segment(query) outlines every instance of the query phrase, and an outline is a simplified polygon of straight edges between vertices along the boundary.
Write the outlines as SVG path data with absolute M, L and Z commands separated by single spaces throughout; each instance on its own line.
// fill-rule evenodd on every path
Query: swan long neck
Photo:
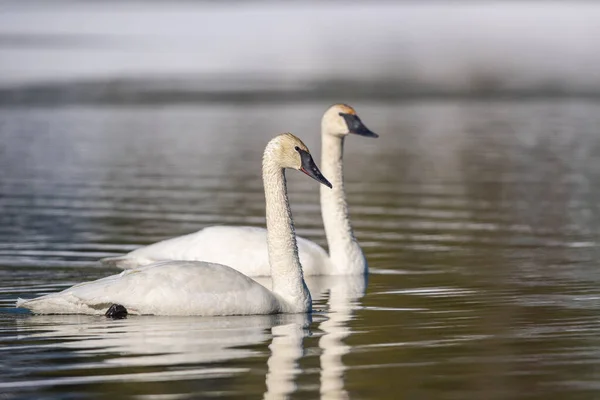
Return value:
M 273 292 L 285 300 L 295 312 L 310 311 L 311 297 L 303 278 L 303 274 L 299 258 L 295 232 L 288 200 L 284 169 L 266 155 L 263 161 L 263 176 L 266 204 L 266 219 L 269 260 L 271 271 Z
M 320 192 L 322 216 L 329 248 L 330 258 L 335 269 L 340 273 L 346 274 L 367 273 L 367 264 L 361 249 L 355 237 L 350 221 L 344 186 L 343 171 L 343 152 L 344 138 L 326 132 L 323 126 L 322 141 L 322 156 L 321 167 L 323 175 L 327 177 L 333 185 L 332 189 L 321 187 Z

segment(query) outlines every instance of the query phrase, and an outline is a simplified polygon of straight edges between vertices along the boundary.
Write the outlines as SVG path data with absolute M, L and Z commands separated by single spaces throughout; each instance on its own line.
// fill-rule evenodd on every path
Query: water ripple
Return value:
M 219 224 L 264 226 L 264 196 L 260 178 L 261 150 L 273 133 L 285 128 L 299 133 L 315 154 L 319 154 L 318 122 L 324 103 L 175 106 L 20 108 L 0 110 L 0 391 L 10 398 L 91 398 L 113 396 L 152 399 L 215 397 L 263 398 L 395 398 L 399 396 L 430 399 L 531 398 L 598 398 L 600 283 L 597 265 L 600 213 L 598 128 L 600 117 L 597 103 L 571 100 L 515 102 L 490 100 L 355 104 L 369 126 L 382 135 L 376 140 L 348 137 L 345 144 L 345 178 L 352 223 L 370 266 L 369 277 L 306 277 L 316 310 L 309 321 L 300 316 L 201 318 L 131 318 L 120 321 L 80 316 L 34 316 L 14 307 L 15 300 L 56 292 L 76 283 L 119 272 L 97 264 L 99 258 L 123 254 L 145 244 Z M 292 170 L 286 173 L 297 233 L 325 246 L 317 184 Z

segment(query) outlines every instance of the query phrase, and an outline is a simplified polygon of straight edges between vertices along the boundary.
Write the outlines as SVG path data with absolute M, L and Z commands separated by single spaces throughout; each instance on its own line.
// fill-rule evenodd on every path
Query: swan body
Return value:
M 24 307 L 41 314 L 82 314 L 103 315 L 111 304 L 120 304 L 126 307 L 129 314 L 140 315 L 171 315 L 175 316 L 200 314 L 205 316 L 269 314 L 300 311 L 288 306 L 273 293 L 261 285 L 231 268 L 219 264 L 189 261 L 168 261 L 152 264 L 142 269 L 133 269 L 91 282 L 81 283 L 61 292 L 26 301 L 19 300 L 17 307 Z
M 369 137 L 378 136 L 366 128 L 352 107 L 338 103 L 327 110 L 322 119 L 322 168 L 326 176 L 332 181 L 333 189 L 321 188 L 321 209 L 330 252 L 329 254 L 319 245 L 305 238 L 297 237 L 297 244 L 304 275 L 325 275 L 366 274 L 368 270 L 367 262 L 351 227 L 343 182 L 343 148 L 344 138 L 351 133 Z M 194 260 L 221 263 L 229 266 L 248 276 L 270 276 L 267 247 L 267 231 L 262 228 L 239 226 L 214 226 L 186 235 L 161 241 L 135 250 L 124 256 L 102 259 L 101 264 L 123 269 L 138 268 L 161 260 Z
M 102 262 L 106 265 L 113 265 L 123 269 L 138 268 L 158 261 L 175 260 L 194 260 L 221 263 L 242 272 L 248 276 L 270 276 L 270 270 L 267 247 L 267 231 L 263 228 L 244 226 L 211 226 L 197 232 L 165 240 L 133 251 L 126 256 L 106 259 Z M 321 275 L 320 271 L 329 264 L 329 255 L 319 244 L 297 236 L 297 243 L 301 265 L 305 275 Z M 228 251 L 224 251 L 222 245 L 227 242 Z
M 121 273 L 94 281 L 79 284 L 58 293 L 50 294 L 30 300 L 17 300 L 17 307 L 23 307 L 40 314 L 103 314 L 115 304 L 124 307 L 127 313 L 143 315 L 197 315 L 206 316 L 229 315 L 244 315 L 311 312 L 311 297 L 303 277 L 287 195 L 284 168 L 292 168 L 301 170 L 323 184 L 332 186 L 320 173 L 305 145 L 292 134 L 282 134 L 271 140 L 267 146 L 263 158 L 263 180 L 265 189 L 268 255 L 272 279 L 272 291 L 242 273 L 225 265 L 203 261 L 164 261 L 148 265 L 143 268 L 126 270 Z

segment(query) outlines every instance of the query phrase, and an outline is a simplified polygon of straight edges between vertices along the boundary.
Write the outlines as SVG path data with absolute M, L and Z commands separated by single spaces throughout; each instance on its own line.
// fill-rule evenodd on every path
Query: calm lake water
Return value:
M 361 278 L 313 278 L 308 282 L 314 297 L 314 315 L 197 318 L 133 317 L 118 321 L 82 316 L 34 316 L 13 308 L 17 297 L 29 298 L 118 272 L 97 266 L 97 258 L 121 254 L 145 244 L 215 224 L 264 225 L 264 205 L 259 163 L 264 145 L 275 134 L 289 130 L 302 138 L 319 161 L 320 151 L 319 119 L 328 104 L 319 102 L 190 104 L 186 105 L 0 108 L 0 399 L 138 398 L 143 399 L 228 398 L 343 398 L 372 399 L 600 399 L 600 276 L 598 242 L 600 227 L 600 102 L 561 99 L 545 101 L 477 101 L 353 102 L 364 122 L 381 136 L 376 140 L 349 136 L 345 152 L 346 182 L 353 224 L 372 268 L 367 283 Z M 319 209 L 317 183 L 291 170 L 287 175 L 297 232 L 326 246 Z

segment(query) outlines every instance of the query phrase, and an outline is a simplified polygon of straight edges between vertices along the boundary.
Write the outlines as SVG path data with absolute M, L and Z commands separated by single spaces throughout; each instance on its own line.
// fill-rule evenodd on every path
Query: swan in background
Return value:
M 364 125 L 352 107 L 344 104 L 337 104 L 332 106 L 324 113 L 321 124 L 322 136 L 322 168 L 324 175 L 330 179 L 333 185 L 333 190 L 321 188 L 321 210 L 329 248 L 329 254 L 319 245 L 302 237 L 297 238 L 298 249 L 304 275 L 366 274 L 368 270 L 367 262 L 351 227 L 343 181 L 343 146 L 345 137 L 350 133 L 373 138 L 379 137 Z M 197 232 L 163 241 L 137 249 L 121 257 L 106 258 L 99 261 L 104 265 L 129 269 L 164 260 L 192 260 L 212 262 L 228 265 L 248 276 L 267 276 L 271 274 L 267 242 L 267 231 L 263 228 L 239 226 L 215 226 L 205 228 Z
M 190 315 L 213 316 L 311 312 L 311 297 L 304 281 L 286 189 L 285 168 L 297 169 L 325 185 L 332 187 L 318 169 L 304 143 L 292 134 L 287 133 L 277 136 L 268 143 L 264 152 L 262 169 L 266 203 L 266 212 L 268 251 L 273 283 L 271 291 L 236 270 L 220 264 L 196 261 L 168 261 L 156 263 L 141 269 L 126 270 L 121 273 L 91 282 L 82 283 L 60 292 L 29 300 L 18 299 L 17 306 L 42 314 L 105 314 L 110 317 L 120 318 L 128 314 L 177 315 Z M 240 251 L 225 240 L 220 244 L 231 251 Z

